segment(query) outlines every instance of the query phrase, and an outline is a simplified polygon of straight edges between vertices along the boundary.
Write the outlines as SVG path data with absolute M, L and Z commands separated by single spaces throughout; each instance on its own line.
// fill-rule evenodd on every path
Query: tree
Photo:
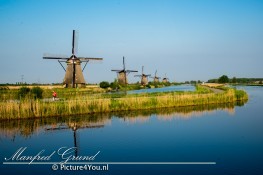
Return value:
M 110 86 L 109 82 L 105 81 L 101 81 L 103 82 L 100 82 L 100 87 L 105 89 L 109 87 L 110 87 Z
M 224 75 L 223 75 L 218 79 L 218 83 L 228 83 L 229 81 L 229 80 L 228 76 Z
M 217 83 L 218 81 L 218 79 L 211 79 L 206 82 L 210 83 Z
M 116 90 L 120 88 L 119 84 L 116 78 L 113 83 L 112 81 L 110 84 L 110 87 L 114 90 Z
M 233 77 L 232 82 L 233 83 L 237 83 L 237 81 L 236 77 Z
M 193 84 L 197 84 L 197 81 L 193 80 L 191 80 L 190 83 Z

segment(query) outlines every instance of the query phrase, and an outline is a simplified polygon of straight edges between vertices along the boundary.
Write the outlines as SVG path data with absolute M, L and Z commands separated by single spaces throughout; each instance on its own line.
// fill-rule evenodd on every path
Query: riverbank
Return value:
M 76 98 L 70 99 L 70 98 L 59 101 L 50 102 L 37 99 L 28 99 L 17 101 L 8 100 L 8 101 L 0 101 L 0 120 L 20 119 L 27 118 L 36 118 L 57 116 L 61 116 L 83 114 L 99 113 L 121 111 L 129 111 L 145 109 L 153 109 L 173 107 L 205 105 L 211 104 L 234 103 L 237 101 L 246 101 L 248 97 L 247 93 L 242 90 L 230 89 L 230 88 L 221 93 L 215 93 L 205 87 L 197 86 L 197 90 L 193 92 L 176 92 L 156 93 L 134 94 L 127 95 L 123 94 L 99 95 L 94 96 L 86 95 Z

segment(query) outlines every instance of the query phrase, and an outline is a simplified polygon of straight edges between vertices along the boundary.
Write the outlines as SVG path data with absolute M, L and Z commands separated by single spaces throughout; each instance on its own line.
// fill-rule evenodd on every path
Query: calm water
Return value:
M 176 86 L 171 86 L 159 88 L 145 89 L 135 90 L 131 91 L 127 91 L 128 95 L 129 94 L 144 93 L 161 92 L 178 91 L 192 91 L 196 90 L 195 86 L 191 85 L 178 85 Z
M 22 155 L 35 155 L 42 150 L 45 150 L 44 154 L 48 155 L 62 147 L 77 147 L 78 151 L 72 152 L 71 155 L 85 156 L 89 155 L 93 155 L 100 151 L 94 161 L 99 162 L 214 162 L 217 164 L 203 165 L 109 165 L 109 171 L 71 171 L 61 170 L 53 171 L 50 165 L 12 165 L 0 164 L 0 170 L 1 174 L 37 174 L 100 174 L 104 175 L 127 174 L 200 174 L 204 175 L 217 174 L 227 174 L 235 175 L 244 174 L 263 174 L 263 87 L 239 87 L 245 89 L 249 93 L 250 99 L 245 105 L 240 104 L 236 105 L 232 104 L 228 104 L 217 106 L 213 105 L 198 107 L 191 107 L 170 109 L 151 111 L 142 111 L 100 115 L 78 116 L 37 120 L 27 120 L 4 122 L 0 122 L 0 131 L 1 135 L 0 146 L 0 160 L 5 163 L 4 157 L 9 158 L 21 147 L 28 147 Z M 52 157 L 52 162 L 61 161 L 61 157 L 56 154 Z

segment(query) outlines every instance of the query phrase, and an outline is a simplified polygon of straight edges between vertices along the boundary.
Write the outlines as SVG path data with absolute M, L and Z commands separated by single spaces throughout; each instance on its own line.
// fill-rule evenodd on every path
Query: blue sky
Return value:
M 101 63 L 89 63 L 84 72 L 85 80 L 90 83 L 98 83 L 103 80 L 113 81 L 117 74 L 109 70 L 121 68 L 122 64 L 122 56 L 125 56 L 128 69 L 141 70 L 141 65 L 145 66 L 145 73 L 153 74 L 157 68 L 160 77 L 166 73 L 171 81 L 201 80 L 205 81 L 211 78 L 216 78 L 224 74 L 230 77 L 263 77 L 263 1 L 243 0 L 222 0 L 218 1 L 208 0 L 184 0 L 179 1 L 173 0 L 160 0 L 156 1 L 150 0 L 118 0 L 114 1 L 108 0 L 87 0 L 83 1 L 47 0 L 26 0 L 12 1 L 0 0 L 0 50 L 1 56 L 0 83 L 13 83 L 21 81 L 21 74 L 28 83 L 38 82 L 43 83 L 62 82 L 65 73 L 56 60 L 42 60 L 43 53 L 70 55 L 71 51 L 72 30 L 75 29 L 79 31 L 78 56 L 97 57 L 105 58 Z M 130 81 L 135 82 L 139 80 L 132 73 L 129 77 Z

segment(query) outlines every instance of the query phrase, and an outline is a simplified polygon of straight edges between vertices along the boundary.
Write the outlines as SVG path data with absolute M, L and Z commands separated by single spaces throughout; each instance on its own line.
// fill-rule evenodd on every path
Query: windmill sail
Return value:
M 78 53 L 78 43 L 79 33 L 77 31 L 73 30 L 73 34 L 72 45 L 72 55 L 77 55 Z

